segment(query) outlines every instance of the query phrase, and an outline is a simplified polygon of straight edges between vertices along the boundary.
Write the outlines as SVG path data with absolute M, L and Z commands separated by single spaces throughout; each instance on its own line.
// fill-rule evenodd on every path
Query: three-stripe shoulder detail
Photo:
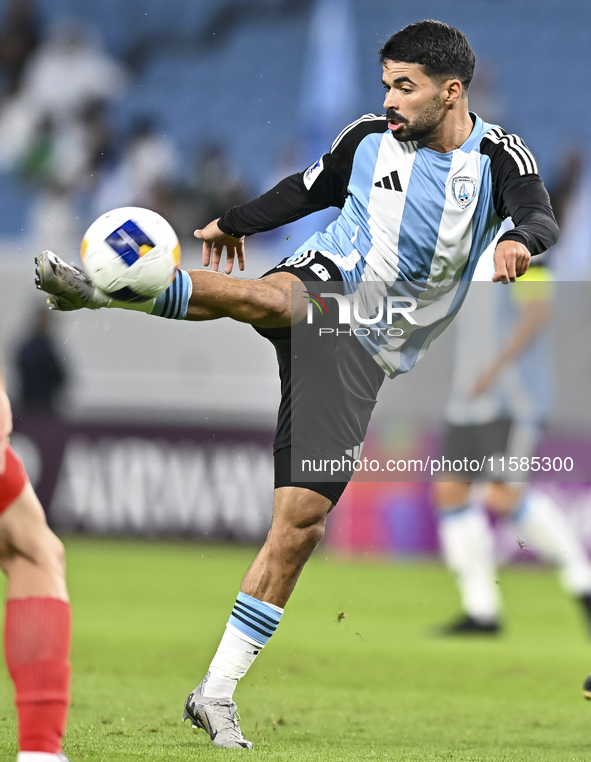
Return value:
M 386 119 L 385 115 L 371 114 L 366 114 L 343 129 L 331 145 L 331 153 L 335 150 L 345 137 L 354 129 L 359 125 L 366 122 L 379 121 L 383 121 Z
M 499 127 L 495 127 L 485 133 L 484 138 L 488 139 L 495 144 L 501 145 L 506 152 L 513 158 L 519 170 L 519 175 L 535 174 L 539 174 L 538 165 L 533 155 L 520 137 L 514 134 L 509 134 Z

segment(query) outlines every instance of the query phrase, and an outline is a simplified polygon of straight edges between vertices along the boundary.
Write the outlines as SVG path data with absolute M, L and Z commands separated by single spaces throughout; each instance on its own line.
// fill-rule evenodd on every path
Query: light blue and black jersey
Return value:
M 345 293 L 358 297 L 367 308 L 362 321 L 350 320 L 354 330 L 373 319 L 371 331 L 355 331 L 360 341 L 389 376 L 410 370 L 458 312 L 480 256 L 496 236 L 503 219 L 511 216 L 516 226 L 499 240 L 517 240 L 533 254 L 541 253 L 556 241 L 557 229 L 547 193 L 539 176 L 535 160 L 521 139 L 472 115 L 474 128 L 464 144 L 452 152 L 438 153 L 416 142 L 399 142 L 392 134 L 383 115 L 368 114 L 347 127 L 334 141 L 331 150 L 305 171 L 289 177 L 258 199 L 230 210 L 218 221 L 222 230 L 233 235 L 246 235 L 274 228 L 329 206 L 338 206 L 342 213 L 327 229 L 312 236 L 286 263 L 302 262 L 319 252 L 336 264 L 345 283 Z M 399 314 L 379 317 L 375 298 L 412 296 L 415 306 L 411 322 Z

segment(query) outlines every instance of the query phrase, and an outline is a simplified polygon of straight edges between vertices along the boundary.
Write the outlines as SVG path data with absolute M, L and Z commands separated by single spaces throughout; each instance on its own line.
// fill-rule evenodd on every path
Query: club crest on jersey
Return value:
M 455 176 L 452 181 L 452 190 L 454 198 L 461 209 L 467 208 L 475 198 L 478 184 L 476 179 L 468 176 Z

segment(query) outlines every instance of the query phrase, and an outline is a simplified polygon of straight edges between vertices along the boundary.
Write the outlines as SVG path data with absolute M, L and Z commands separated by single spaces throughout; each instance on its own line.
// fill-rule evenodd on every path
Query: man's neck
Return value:
M 420 142 L 430 149 L 437 152 L 444 153 L 450 152 L 460 147 L 467 139 L 471 133 L 474 127 L 474 123 L 468 111 L 467 103 L 460 109 L 455 109 L 450 111 L 434 133 L 428 139 Z

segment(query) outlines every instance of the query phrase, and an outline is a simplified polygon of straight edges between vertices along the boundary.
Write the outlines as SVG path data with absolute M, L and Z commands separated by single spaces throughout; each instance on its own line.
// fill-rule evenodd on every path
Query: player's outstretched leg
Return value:
M 81 309 L 119 308 L 143 312 L 157 316 L 171 319 L 200 321 L 228 317 L 264 328 L 289 326 L 293 320 L 300 320 L 305 316 L 307 301 L 302 297 L 296 305 L 292 304 L 292 288 L 294 284 L 303 294 L 305 290 L 304 283 L 296 276 L 287 272 L 275 273 L 257 280 L 233 278 L 220 273 L 205 270 L 179 271 L 170 287 L 157 298 L 142 302 L 121 302 L 110 298 L 95 287 L 89 277 L 82 270 L 66 263 L 51 251 L 44 251 L 35 259 L 36 271 L 35 281 L 38 288 L 48 294 L 47 301 L 51 309 L 66 311 Z
M 292 592 L 306 562 L 322 538 L 327 515 L 333 503 L 318 493 L 299 487 L 276 488 L 272 525 L 265 543 L 246 574 L 220 644 L 204 679 L 188 697 L 184 707 L 183 720 L 190 719 L 193 727 L 207 730 L 214 745 L 235 748 L 252 748 L 252 743 L 245 739 L 240 729 L 233 694 L 238 682 L 242 678 L 275 631 L 283 614 L 284 607 Z
M 7 668 L 14 684 L 19 730 L 19 745 L 18 762 L 41 762 L 66 759 L 61 750 L 69 703 L 71 613 L 65 581 L 63 546 L 47 525 L 43 511 L 20 463 L 12 451 L 8 449 L 6 470 L 0 477 L 0 564 L 8 579 L 4 641 Z

